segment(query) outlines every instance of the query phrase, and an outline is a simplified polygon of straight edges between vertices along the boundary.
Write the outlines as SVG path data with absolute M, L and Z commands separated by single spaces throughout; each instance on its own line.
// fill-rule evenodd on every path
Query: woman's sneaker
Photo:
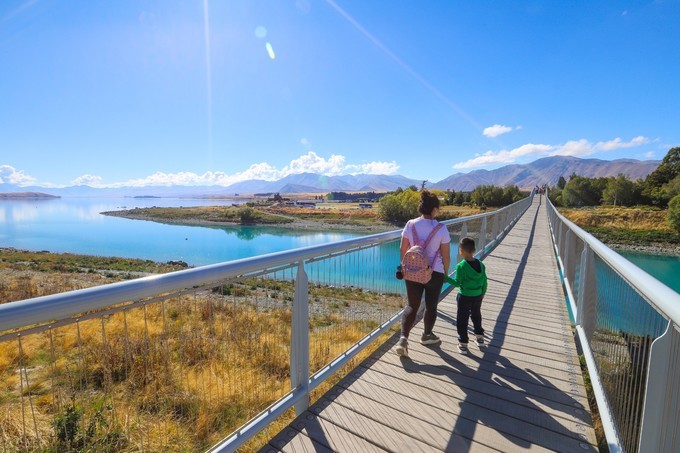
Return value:
M 398 341 L 396 348 L 395 349 L 396 354 L 402 357 L 408 357 L 408 342 L 407 338 L 403 337 Z
M 485 345 L 485 341 L 484 336 L 483 334 L 479 335 L 476 335 L 476 342 L 479 347 L 481 347 Z
M 441 343 L 441 339 L 433 333 L 426 333 L 428 334 L 423 334 L 421 338 L 421 344 L 426 345 L 432 345 L 439 344 Z
M 459 343 L 458 346 L 459 353 L 464 354 L 464 355 L 468 353 L 468 344 L 466 343 Z

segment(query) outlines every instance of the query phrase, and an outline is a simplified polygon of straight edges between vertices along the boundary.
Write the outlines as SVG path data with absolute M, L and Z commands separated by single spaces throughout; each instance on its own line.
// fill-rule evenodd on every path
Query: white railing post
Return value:
M 294 406 L 296 414 L 299 415 L 309 408 L 309 377 L 310 373 L 309 356 L 309 323 L 308 300 L 308 278 L 304 267 L 304 263 L 302 259 L 298 264 L 295 282 L 295 290 L 292 314 L 291 340 L 290 361 L 290 370 L 291 388 L 294 389 L 299 387 L 304 390 L 304 396 L 296 402 Z
M 680 419 L 678 412 L 680 405 L 680 334 L 673 322 L 669 321 L 666 331 L 652 343 L 647 378 L 647 382 L 641 426 L 639 452 L 676 452 L 678 447 L 678 437 L 680 433 Z
M 581 256 L 581 260 L 577 301 L 577 313 L 575 313 L 575 320 L 577 325 L 581 325 L 588 340 L 592 338 L 597 320 L 597 298 L 596 275 L 594 253 L 590 247 L 586 242 Z
M 480 231 L 480 236 L 479 243 L 480 243 L 478 247 L 480 251 L 484 252 L 486 245 L 487 222 L 487 217 L 482 218 L 482 223 Z
M 499 225 L 498 219 L 498 215 L 497 213 L 493 215 L 492 233 L 493 239 L 491 240 L 495 241 L 498 239 L 499 229 L 498 231 Z

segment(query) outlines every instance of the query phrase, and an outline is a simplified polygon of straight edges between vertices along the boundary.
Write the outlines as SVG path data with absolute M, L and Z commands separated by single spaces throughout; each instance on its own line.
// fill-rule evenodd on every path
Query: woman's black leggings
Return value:
M 423 292 L 425 293 L 424 329 L 424 333 L 431 333 L 435 324 L 437 313 L 437 307 L 441 291 L 444 281 L 444 274 L 439 272 L 433 272 L 430 280 L 427 284 L 423 284 L 406 280 L 406 285 L 408 302 L 402 317 L 402 328 L 401 335 L 407 338 L 416 321 L 416 316 L 421 303 Z

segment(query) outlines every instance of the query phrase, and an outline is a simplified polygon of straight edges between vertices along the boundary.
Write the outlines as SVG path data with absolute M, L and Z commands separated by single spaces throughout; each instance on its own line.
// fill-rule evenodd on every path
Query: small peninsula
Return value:
M 38 192 L 9 192 L 7 193 L 0 193 L 0 200 L 21 200 L 32 199 L 30 200 L 39 199 L 57 199 L 62 197 L 49 194 Z

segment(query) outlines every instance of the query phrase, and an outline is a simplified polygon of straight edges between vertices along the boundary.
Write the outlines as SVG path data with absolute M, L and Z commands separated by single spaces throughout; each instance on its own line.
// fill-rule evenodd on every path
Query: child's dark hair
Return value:
M 427 190 L 422 190 L 420 193 L 420 202 L 418 208 L 418 212 L 424 215 L 431 215 L 433 210 L 440 207 L 440 202 L 438 197 L 434 194 Z
M 474 253 L 475 249 L 475 242 L 473 238 L 469 237 L 465 237 L 461 239 L 459 243 L 459 247 L 464 251 L 470 253 Z

